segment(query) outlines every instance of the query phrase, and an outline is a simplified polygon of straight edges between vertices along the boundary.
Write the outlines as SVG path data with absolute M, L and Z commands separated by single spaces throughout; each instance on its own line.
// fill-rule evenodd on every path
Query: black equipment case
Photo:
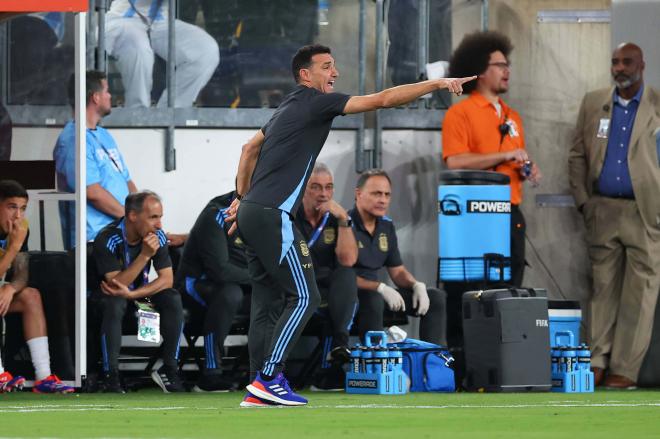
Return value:
M 545 289 L 521 289 L 511 288 L 492 290 L 467 292 L 463 294 L 463 323 L 466 366 L 465 387 L 469 390 L 479 390 L 505 392 L 528 391 L 548 391 L 551 387 L 551 369 L 547 301 L 547 294 Z

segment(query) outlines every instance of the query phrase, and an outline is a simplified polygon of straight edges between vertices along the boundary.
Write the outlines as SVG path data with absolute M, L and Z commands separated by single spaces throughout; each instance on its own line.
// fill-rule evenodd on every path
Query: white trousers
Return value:
M 117 59 L 117 63 L 125 90 L 125 107 L 149 107 L 153 77 L 154 53 L 167 61 L 168 55 L 168 29 L 167 22 L 162 20 L 153 23 L 149 38 L 146 24 L 137 16 L 128 18 L 109 16 L 106 21 L 106 38 L 107 52 Z M 219 48 L 216 41 L 207 33 L 199 27 L 175 19 L 175 64 L 176 68 L 175 91 L 175 107 L 191 107 L 200 91 L 208 82 L 219 63 Z M 167 89 L 158 100 L 158 107 L 167 107 Z

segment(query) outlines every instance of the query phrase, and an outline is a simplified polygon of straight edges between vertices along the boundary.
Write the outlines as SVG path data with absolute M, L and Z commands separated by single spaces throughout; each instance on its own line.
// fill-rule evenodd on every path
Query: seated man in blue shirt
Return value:
M 124 201 L 127 195 L 137 191 L 136 185 L 132 180 L 125 162 L 114 139 L 108 131 L 98 125 L 102 118 L 111 113 L 111 95 L 108 90 L 108 83 L 104 72 L 88 71 L 86 75 L 86 123 L 87 127 L 86 138 L 86 174 L 87 216 L 87 240 L 92 241 L 103 227 L 124 215 Z M 75 192 L 76 166 L 75 132 L 76 128 L 74 121 L 69 121 L 58 138 L 53 154 L 56 165 L 58 189 L 69 192 Z M 75 207 L 73 202 L 61 203 L 60 209 L 64 242 L 64 248 L 69 249 L 75 247 Z
M 360 174 L 356 189 L 356 205 L 349 213 L 352 217 L 354 230 L 358 243 L 358 260 L 354 267 L 357 274 L 359 308 L 357 321 L 359 333 L 362 338 L 367 331 L 383 330 L 383 315 L 385 304 L 391 311 L 403 311 L 412 316 L 420 316 L 420 338 L 425 341 L 438 344 L 446 344 L 446 294 L 442 291 L 426 287 L 424 283 L 417 281 L 404 266 L 399 252 L 396 231 L 391 219 L 386 216 L 391 199 L 391 181 L 385 170 L 373 169 Z M 391 287 L 378 281 L 378 270 L 385 268 L 397 289 Z

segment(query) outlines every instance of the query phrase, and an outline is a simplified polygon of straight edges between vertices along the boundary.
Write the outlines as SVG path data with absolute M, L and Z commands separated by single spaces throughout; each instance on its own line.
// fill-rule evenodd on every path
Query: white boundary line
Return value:
M 660 401 L 640 401 L 628 402 L 624 401 L 584 402 L 570 400 L 533 404 L 456 404 L 434 405 L 404 405 L 382 404 L 313 405 L 299 408 L 306 409 L 357 409 L 361 410 L 368 409 L 495 409 L 563 408 L 626 407 L 632 408 L 649 407 L 660 407 Z M 141 411 L 145 412 L 156 411 L 189 410 L 245 410 L 245 408 L 235 407 L 205 407 L 183 406 L 141 407 L 116 405 L 112 404 L 59 404 L 51 405 L 42 404 L 22 406 L 0 406 L 0 413 L 56 412 L 87 412 L 110 411 Z M 283 408 L 280 406 L 273 406 L 267 408 Z

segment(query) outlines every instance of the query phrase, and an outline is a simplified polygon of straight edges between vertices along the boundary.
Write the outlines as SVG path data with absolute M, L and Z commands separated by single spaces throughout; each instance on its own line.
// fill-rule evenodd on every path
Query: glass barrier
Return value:
M 335 55 L 343 78 L 341 90 L 350 93 L 357 93 L 358 61 L 357 53 L 359 2 L 351 0 L 322 1 L 314 0 L 272 0 L 268 2 L 257 0 L 179 0 L 175 33 L 178 64 L 176 70 L 176 106 L 251 108 L 277 107 L 283 97 L 295 87 L 292 77 L 290 64 L 292 56 L 300 46 L 317 42 L 328 45 L 345 53 Z M 167 106 L 166 100 L 167 16 L 167 1 L 162 8 L 162 13 L 148 16 L 149 9 L 140 9 L 140 1 L 136 2 L 135 12 L 120 5 L 127 2 L 116 0 L 111 4 L 106 17 L 106 41 L 108 60 L 109 79 L 114 105 L 130 107 Z M 146 34 L 147 24 L 152 21 L 150 35 Z
M 387 66 L 386 87 L 410 83 L 424 78 L 425 72 L 425 66 L 419 66 L 419 8 L 420 4 L 419 0 L 391 0 L 388 15 L 388 28 L 389 48 L 387 56 Z M 434 0 L 428 2 L 429 6 L 428 13 L 428 27 L 429 31 L 427 52 L 428 50 L 428 63 L 444 60 L 448 61 L 451 54 L 451 0 Z M 436 108 L 447 108 L 451 102 L 447 92 L 435 92 L 429 104 Z
M 8 30 L 7 103 L 11 105 L 68 105 L 67 87 L 61 85 L 67 84 L 74 70 L 73 63 L 74 56 L 73 15 L 61 13 L 37 13 L 15 17 L 8 22 Z

